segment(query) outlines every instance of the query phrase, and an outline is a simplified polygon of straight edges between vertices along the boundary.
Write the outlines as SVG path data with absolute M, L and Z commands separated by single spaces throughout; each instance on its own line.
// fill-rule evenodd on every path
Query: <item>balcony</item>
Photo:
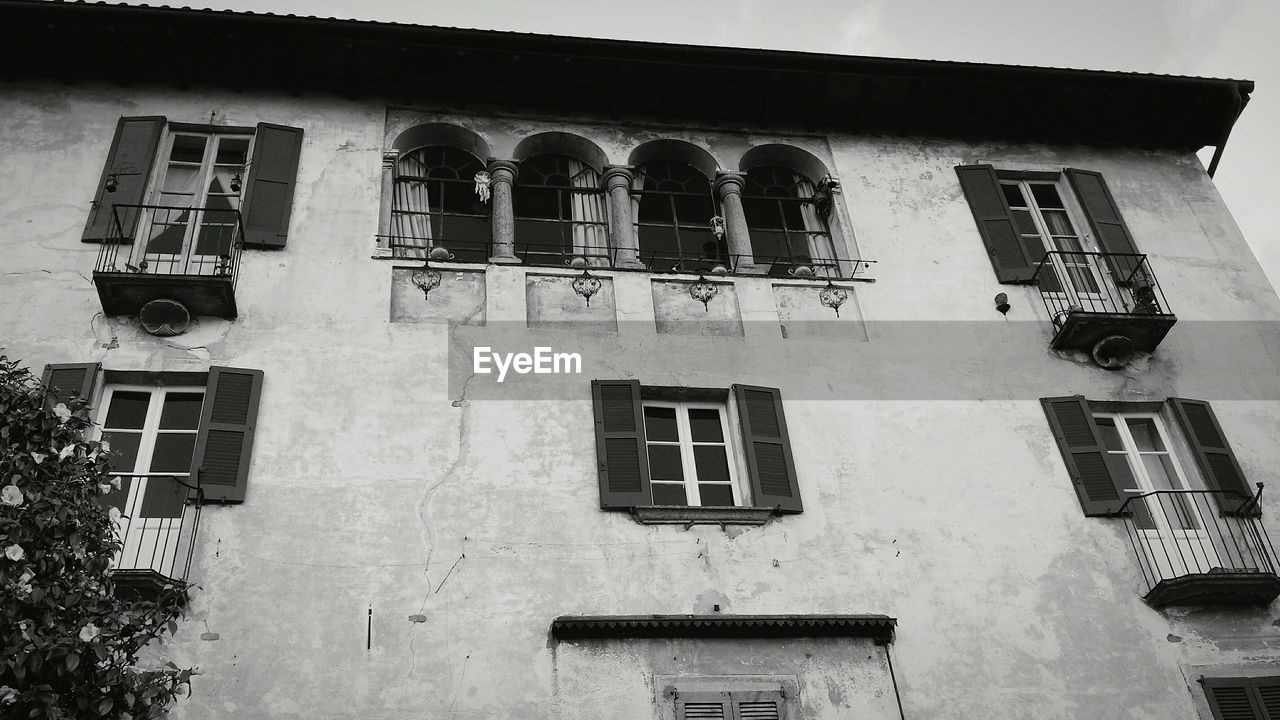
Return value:
M 1151 352 L 1156 348 L 1177 320 L 1144 254 L 1132 254 L 1054 251 L 1046 253 L 1033 276 L 1055 329 L 1051 347 L 1056 350 L 1078 350 L 1090 353 L 1100 366 L 1112 369 L 1123 367 L 1135 351 Z
M 1233 492 L 1193 490 L 1164 490 L 1145 493 L 1128 498 L 1120 509 L 1147 588 L 1144 599 L 1154 607 L 1197 605 L 1267 605 L 1280 594 L 1280 587 L 1275 552 L 1261 521 L 1259 506 L 1261 487 L 1260 483 L 1258 496 L 1246 499 Z
M 198 481 L 162 474 L 135 474 L 122 476 L 127 508 L 118 526 L 123 546 L 114 560 L 111 572 L 117 594 L 127 597 L 156 597 L 169 586 L 185 591 L 200 520 L 203 498 Z
M 190 316 L 211 316 L 233 319 L 237 316 L 235 289 L 244 237 L 240 213 L 236 209 L 163 205 L 118 205 L 113 206 L 112 232 L 101 245 L 93 277 L 105 313 L 109 315 L 136 315 L 149 303 L 158 299 L 179 303 Z

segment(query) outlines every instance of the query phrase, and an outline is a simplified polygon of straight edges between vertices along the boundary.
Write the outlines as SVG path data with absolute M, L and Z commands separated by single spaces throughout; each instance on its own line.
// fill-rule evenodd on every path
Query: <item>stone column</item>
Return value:
M 631 211 L 632 205 L 631 192 L 634 176 L 631 167 L 610 165 L 604 168 L 602 183 L 607 193 L 609 206 L 609 232 L 610 244 L 613 250 L 613 266 L 625 268 L 644 268 L 643 263 L 639 260 L 636 235 L 634 230 Z
M 721 211 L 725 220 L 727 239 L 730 254 L 734 256 L 734 270 L 740 273 L 759 273 L 765 270 L 755 265 L 750 241 L 749 232 L 740 194 L 745 182 L 743 176 L 736 173 L 722 172 L 717 174 L 714 187 L 720 200 Z
M 518 172 L 517 166 L 511 161 L 491 159 L 487 168 L 490 178 L 491 226 L 493 255 L 488 260 L 493 263 L 508 264 L 517 264 L 522 261 L 514 255 L 514 223 L 512 191 Z
M 376 257 L 393 257 L 395 239 L 389 236 L 393 234 L 392 221 L 392 213 L 394 202 L 394 183 L 395 169 L 398 162 L 399 151 L 391 150 L 383 153 L 382 158 L 381 191 L 381 201 L 378 230 L 380 237 L 376 238 Z

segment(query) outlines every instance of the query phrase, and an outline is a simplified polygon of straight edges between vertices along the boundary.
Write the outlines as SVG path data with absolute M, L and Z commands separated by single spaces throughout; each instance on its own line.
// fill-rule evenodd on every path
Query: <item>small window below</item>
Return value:
M 736 506 L 742 504 L 731 454 L 726 406 L 704 403 L 666 402 L 644 402 L 645 429 L 654 506 Z

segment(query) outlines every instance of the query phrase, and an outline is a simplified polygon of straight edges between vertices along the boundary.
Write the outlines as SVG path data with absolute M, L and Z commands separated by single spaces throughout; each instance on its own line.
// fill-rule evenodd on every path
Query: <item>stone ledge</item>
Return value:
M 736 525 L 759 526 L 765 525 L 775 514 L 774 508 L 761 507 L 713 506 L 636 506 L 631 508 L 632 517 L 640 524 L 653 525 L 683 525 L 687 527 L 694 525 Z

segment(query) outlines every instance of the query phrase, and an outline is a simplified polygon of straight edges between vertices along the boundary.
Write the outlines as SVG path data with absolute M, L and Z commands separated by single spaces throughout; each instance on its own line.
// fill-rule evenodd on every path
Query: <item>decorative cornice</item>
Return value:
M 561 616 L 552 621 L 551 635 L 560 640 L 584 638 L 780 638 L 805 637 L 867 637 L 881 644 L 892 643 L 897 619 L 877 614 L 843 615 L 655 615 Z

